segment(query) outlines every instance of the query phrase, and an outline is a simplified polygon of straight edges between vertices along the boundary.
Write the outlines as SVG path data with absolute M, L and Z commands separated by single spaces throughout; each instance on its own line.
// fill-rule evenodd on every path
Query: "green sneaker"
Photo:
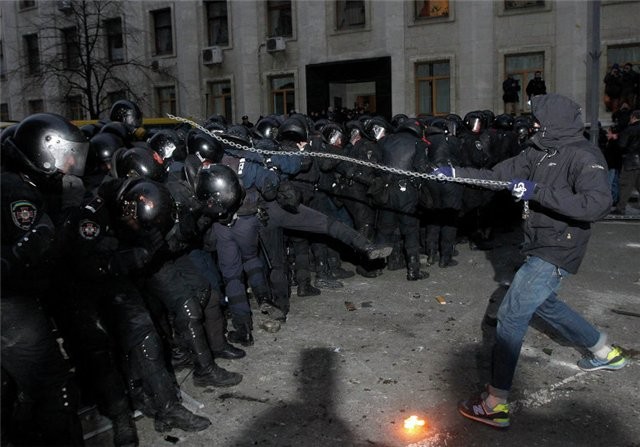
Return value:
M 623 368 L 628 363 L 628 359 L 619 347 L 613 346 L 606 359 L 599 359 L 592 355 L 587 356 L 578 361 L 577 365 L 582 371 L 609 370 L 617 370 Z
M 510 425 L 509 412 L 509 404 L 497 404 L 493 409 L 488 408 L 484 400 L 480 395 L 465 401 L 461 401 L 458 405 L 458 411 L 464 416 L 468 418 L 494 427 L 505 428 Z

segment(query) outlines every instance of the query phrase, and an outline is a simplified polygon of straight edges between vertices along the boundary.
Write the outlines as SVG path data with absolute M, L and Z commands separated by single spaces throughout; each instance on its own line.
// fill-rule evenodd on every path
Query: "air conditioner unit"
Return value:
M 266 48 L 268 52 L 273 52 L 284 51 L 286 47 L 286 43 L 283 37 L 270 37 L 272 38 L 268 38 L 266 44 Z
M 211 47 L 207 47 L 202 50 L 202 60 L 203 64 L 208 65 L 217 64 L 222 63 L 223 59 L 222 49 L 218 46 L 213 46 Z

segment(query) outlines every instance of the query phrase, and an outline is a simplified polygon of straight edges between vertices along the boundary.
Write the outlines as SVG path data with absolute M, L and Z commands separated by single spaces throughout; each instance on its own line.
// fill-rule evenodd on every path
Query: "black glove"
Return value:
M 108 265 L 108 271 L 115 275 L 122 275 L 127 274 L 132 271 L 140 269 L 145 266 L 151 257 L 147 249 L 140 247 L 135 247 L 130 249 L 120 251 L 115 253 L 112 257 Z
M 81 178 L 73 175 L 64 175 L 62 178 L 62 209 L 82 206 L 82 204 L 85 193 L 85 188 Z
M 310 170 L 313 163 L 313 158 L 309 156 L 302 156 L 301 159 L 301 163 L 300 172 L 307 172 Z
M 15 259 L 15 263 L 12 267 L 27 267 L 31 265 L 36 264 L 43 259 L 44 255 L 51 246 L 54 239 L 54 233 L 51 227 L 42 223 L 33 228 L 22 237 L 12 248 L 12 252 Z M 11 265 L 13 262 L 9 261 Z
M 276 199 L 277 202 L 284 210 L 294 214 L 298 212 L 298 207 L 302 200 L 302 196 L 300 192 L 294 186 L 287 182 L 285 182 L 280 184 L 280 185 Z
M 260 191 L 265 201 L 270 201 L 276 199 L 278 193 L 278 189 L 277 176 L 275 180 L 271 178 L 267 179 L 262 187 L 261 191 Z

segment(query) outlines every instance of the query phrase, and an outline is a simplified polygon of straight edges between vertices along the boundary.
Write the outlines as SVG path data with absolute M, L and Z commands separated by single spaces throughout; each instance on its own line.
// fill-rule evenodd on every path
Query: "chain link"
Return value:
M 242 144 L 226 139 L 216 132 L 212 132 L 198 124 L 186 118 L 175 116 L 171 114 L 166 114 L 170 118 L 188 124 L 200 130 L 226 145 L 241 150 L 246 150 L 263 155 L 267 155 L 308 156 L 334 159 L 360 165 L 398 175 L 431 180 L 452 182 L 482 187 L 488 189 L 500 190 L 508 188 L 509 182 L 493 180 L 477 179 L 454 177 L 405 170 L 378 164 L 341 155 L 319 152 L 302 152 L 280 151 L 268 150 L 256 148 L 252 145 Z

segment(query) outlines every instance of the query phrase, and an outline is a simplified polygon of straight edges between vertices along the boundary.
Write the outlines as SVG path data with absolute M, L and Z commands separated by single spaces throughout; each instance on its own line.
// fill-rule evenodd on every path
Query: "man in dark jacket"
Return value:
M 527 85 L 526 89 L 526 93 L 530 101 L 533 96 L 547 94 L 546 84 L 544 80 L 542 79 L 542 75 L 540 71 L 536 71 L 533 79 L 531 79 Z
M 625 214 L 626 205 L 634 189 L 640 190 L 640 110 L 634 110 L 631 114 L 629 124 L 617 137 L 617 142 L 622 158 L 622 168 L 620 172 L 620 195 L 614 213 L 619 214 Z
M 524 337 L 533 314 L 538 315 L 574 345 L 587 349 L 592 354 L 578 361 L 578 366 L 585 371 L 605 369 L 614 370 L 622 368 L 628 361 L 619 348 L 608 344 L 606 334 L 599 331 L 557 297 L 563 277 L 576 273 L 585 254 L 590 233 L 591 223 L 606 215 L 611 205 L 606 165 L 599 149 L 591 144 L 582 136 L 583 126 L 579 106 L 568 98 L 555 94 L 535 96 L 532 100 L 532 113 L 540 130 L 531 138 L 530 146 L 517 156 L 499 163 L 490 170 L 462 168 L 454 172 L 449 168 L 438 168 L 435 172 L 450 176 L 490 179 L 512 179 L 509 188 L 517 199 L 525 201 L 525 211 L 528 215 L 524 224 L 525 240 L 523 251 L 528 257 L 516 274 L 498 312 L 496 339 L 493 349 L 491 380 L 486 392 L 460 403 L 458 409 L 463 416 L 496 427 L 509 427 L 509 406 L 507 400 Z

